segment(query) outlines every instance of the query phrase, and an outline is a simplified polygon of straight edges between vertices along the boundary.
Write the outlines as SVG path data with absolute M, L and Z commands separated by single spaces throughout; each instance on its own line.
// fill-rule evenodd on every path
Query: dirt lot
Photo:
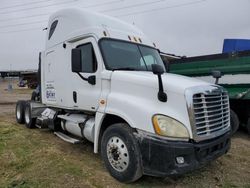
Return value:
M 100 156 L 93 153 L 93 145 L 88 142 L 77 145 L 72 145 L 61 140 L 55 136 L 49 130 L 40 130 L 36 129 L 30 130 L 26 129 L 25 126 L 17 124 L 14 117 L 15 103 L 18 99 L 29 99 L 31 91 L 27 89 L 21 89 L 16 87 L 16 81 L 11 81 L 14 87 L 13 91 L 6 91 L 9 81 L 0 80 L 0 187 L 59 187 L 61 188 L 78 187 L 175 187 L 241 187 L 250 188 L 250 137 L 243 131 L 238 132 L 232 139 L 232 146 L 229 153 L 201 169 L 180 177 L 168 178 L 158 178 L 145 176 L 136 183 L 127 185 L 119 183 L 109 175 L 104 166 Z

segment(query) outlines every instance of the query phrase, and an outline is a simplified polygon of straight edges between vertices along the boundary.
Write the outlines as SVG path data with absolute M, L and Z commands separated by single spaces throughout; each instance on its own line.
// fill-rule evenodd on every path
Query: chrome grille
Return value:
M 230 117 L 229 100 L 227 92 L 224 91 L 217 88 L 217 89 L 207 92 L 203 92 L 194 94 L 193 97 L 193 111 L 196 136 L 200 137 L 212 135 L 222 131 L 223 130 L 227 129 L 230 125 Z

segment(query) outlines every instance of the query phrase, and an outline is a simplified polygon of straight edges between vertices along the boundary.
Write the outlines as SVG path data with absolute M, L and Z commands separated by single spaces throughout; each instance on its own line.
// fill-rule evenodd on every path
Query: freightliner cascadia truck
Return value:
M 170 175 L 182 174 L 198 168 L 226 153 L 230 147 L 230 111 L 227 92 L 220 86 L 191 78 L 168 73 L 166 71 L 158 50 L 150 39 L 134 26 L 123 22 L 114 18 L 80 9 L 63 9 L 53 14 L 49 19 L 45 51 L 40 53 L 39 64 L 39 78 L 40 86 L 37 90 L 37 95 L 32 97 L 32 101 L 18 101 L 16 107 L 16 118 L 18 123 L 25 123 L 27 128 L 49 128 L 60 138 L 71 143 L 79 143 L 84 139 L 88 140 L 94 144 L 94 153 L 100 153 L 106 167 L 109 172 L 113 177 L 122 182 L 133 182 L 140 178 L 143 174 L 164 177 Z

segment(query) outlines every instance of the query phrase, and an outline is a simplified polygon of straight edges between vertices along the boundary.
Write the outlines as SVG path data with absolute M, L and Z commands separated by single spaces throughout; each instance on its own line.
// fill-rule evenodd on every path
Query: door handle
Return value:
M 77 92 L 75 91 L 73 91 L 73 99 L 74 103 L 77 103 Z

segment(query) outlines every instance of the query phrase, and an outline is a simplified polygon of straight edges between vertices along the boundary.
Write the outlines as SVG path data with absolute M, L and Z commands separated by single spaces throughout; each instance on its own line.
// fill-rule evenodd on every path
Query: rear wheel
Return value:
M 17 101 L 16 106 L 16 114 L 15 112 L 16 116 L 16 120 L 19 124 L 23 124 L 24 122 L 24 113 L 26 102 L 21 100 L 19 101 Z
M 237 114 L 232 110 L 230 110 L 230 119 L 231 129 L 231 133 L 232 135 L 238 130 L 239 126 L 239 120 Z
M 106 167 L 111 175 L 116 179 L 121 182 L 127 182 L 125 183 L 134 182 L 142 176 L 141 157 L 138 144 L 135 139 L 132 130 L 127 124 L 123 123 L 118 123 L 108 127 L 104 134 L 102 138 L 101 151 L 102 157 L 104 161 Z
M 31 106 L 30 102 L 27 102 L 25 106 L 24 115 L 24 121 L 27 128 L 31 128 L 30 129 L 35 127 L 35 124 L 36 118 L 32 118 L 31 113 Z

